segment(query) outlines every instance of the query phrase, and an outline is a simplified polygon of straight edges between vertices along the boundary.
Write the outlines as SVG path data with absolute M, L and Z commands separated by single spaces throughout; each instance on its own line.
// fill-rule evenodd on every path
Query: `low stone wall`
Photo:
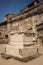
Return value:
M 0 44 L 7 44 L 8 43 L 8 39 L 1 39 L 0 42 Z

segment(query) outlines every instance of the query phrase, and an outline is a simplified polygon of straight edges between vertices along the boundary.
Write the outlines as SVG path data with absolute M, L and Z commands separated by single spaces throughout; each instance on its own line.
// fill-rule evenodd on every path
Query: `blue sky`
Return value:
M 4 16 L 9 13 L 15 13 L 13 14 L 17 13 L 24 8 L 25 8 L 25 6 L 29 4 L 33 1 L 35 0 L 0 0 L 0 21 L 1 23 L 4 19 Z

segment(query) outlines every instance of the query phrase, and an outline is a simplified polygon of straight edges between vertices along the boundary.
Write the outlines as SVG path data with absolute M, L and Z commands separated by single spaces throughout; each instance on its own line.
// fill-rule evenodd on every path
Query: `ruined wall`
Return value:
M 33 16 L 19 21 L 15 21 L 12 23 L 7 24 L 8 31 L 9 30 L 19 31 L 20 28 L 20 30 L 25 29 L 29 29 L 33 27 L 31 26 L 35 26 L 43 21 L 43 14 L 38 15 L 34 16 Z

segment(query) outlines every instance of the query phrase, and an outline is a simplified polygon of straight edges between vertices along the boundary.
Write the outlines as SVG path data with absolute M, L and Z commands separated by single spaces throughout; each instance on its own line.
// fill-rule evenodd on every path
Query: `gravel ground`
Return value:
M 1 57 L 1 54 L 0 57 L 0 65 L 43 65 L 43 46 L 40 46 L 39 48 L 39 52 L 42 54 L 40 56 L 27 62 L 25 63 L 22 62 L 14 59 L 12 58 L 7 60 Z M 5 46 L 5 44 L 0 44 L 0 54 L 4 52 Z

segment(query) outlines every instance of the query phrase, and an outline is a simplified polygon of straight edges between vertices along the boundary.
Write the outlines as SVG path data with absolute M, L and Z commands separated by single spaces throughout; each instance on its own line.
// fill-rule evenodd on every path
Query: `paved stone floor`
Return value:
M 39 51 L 41 54 L 40 56 L 27 62 L 25 63 L 22 62 L 14 59 L 10 59 L 6 60 L 5 59 L 1 57 L 1 54 L 0 57 L 0 65 L 43 65 L 43 46 L 40 46 Z M 4 53 L 5 45 L 6 44 L 0 44 L 0 55 L 3 51 Z

